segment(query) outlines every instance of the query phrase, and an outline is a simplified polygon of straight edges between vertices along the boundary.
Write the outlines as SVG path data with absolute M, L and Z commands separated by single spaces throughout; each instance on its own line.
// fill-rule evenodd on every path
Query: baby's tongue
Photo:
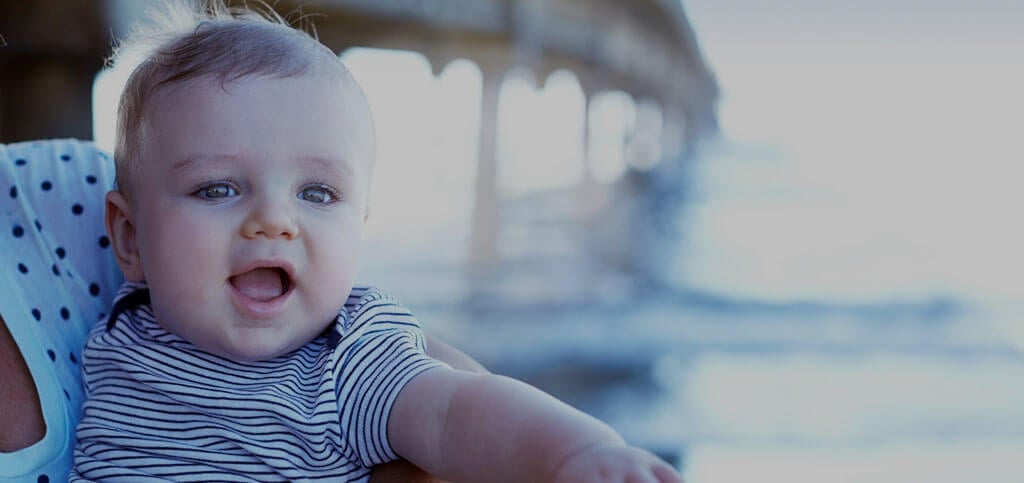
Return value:
M 230 282 L 239 292 L 250 298 L 260 301 L 269 301 L 282 295 L 284 290 L 281 273 L 279 269 L 271 268 L 259 268 L 231 277 Z

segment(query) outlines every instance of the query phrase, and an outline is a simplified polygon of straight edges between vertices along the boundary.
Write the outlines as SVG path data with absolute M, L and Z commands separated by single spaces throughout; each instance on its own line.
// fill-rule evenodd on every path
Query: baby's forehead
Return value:
M 339 101 L 317 103 L 308 108 L 314 110 L 324 105 L 338 106 L 336 112 L 344 119 L 343 128 L 322 136 L 342 140 L 351 149 L 345 156 L 346 160 L 361 169 L 367 168 L 372 172 L 375 162 L 376 143 L 374 122 L 368 102 L 360 87 L 343 67 L 336 70 L 308 72 L 291 76 L 269 75 L 251 75 L 234 79 L 222 79 L 215 76 L 204 76 L 163 85 L 153 92 L 143 114 L 142 133 L 144 145 L 157 140 L 167 134 L 161 127 L 172 126 L 171 131 L 178 131 L 181 122 L 192 122 L 194 128 L 204 129 L 207 127 L 196 124 L 208 119 L 193 111 L 193 115 L 183 116 L 180 109 L 175 108 L 177 103 L 205 102 L 204 98 L 215 105 L 220 102 L 217 98 L 222 95 L 229 96 L 243 92 L 246 83 L 269 81 L 298 81 L 293 89 L 309 89 L 310 85 L 306 81 L 313 80 L 315 85 L 327 85 L 326 96 L 333 96 L 336 91 Z M 244 125 L 248 118 L 223 119 L 218 122 L 240 123 Z M 315 125 L 306 124 L 301 127 L 307 131 L 318 131 Z M 261 98 L 256 98 L 245 102 L 252 102 L 259 111 Z M 170 117 L 165 117 L 164 112 L 166 107 L 172 107 Z M 295 124 L 282 121 L 280 128 L 286 130 L 285 124 Z M 258 87 L 255 95 L 265 95 Z M 267 109 L 273 110 L 277 107 L 268 105 Z M 303 101 L 301 105 L 308 106 L 307 101 Z M 273 100 L 267 95 L 268 104 Z M 149 130 L 146 125 L 156 127 Z
M 253 74 L 232 78 L 226 78 L 217 74 L 163 83 L 155 86 L 149 95 L 140 118 L 143 124 L 154 116 L 160 114 L 166 102 L 174 102 L 178 99 L 202 95 L 230 95 L 237 91 L 241 84 L 269 80 L 289 80 L 322 79 L 331 87 L 327 95 L 338 94 L 344 107 L 340 113 L 348 120 L 351 128 L 361 131 L 365 129 L 369 131 L 362 136 L 368 138 L 371 143 L 375 142 L 374 120 L 368 100 L 360 86 L 339 60 L 335 67 L 322 66 L 312 70 L 292 75 L 262 74 Z
M 186 79 L 169 79 L 154 86 L 148 96 L 152 101 L 172 92 L 177 93 L 219 92 L 230 94 L 241 84 L 266 80 L 289 80 L 320 79 L 336 87 L 337 91 L 345 100 L 347 104 L 365 103 L 366 100 L 361 88 L 350 73 L 339 62 L 337 65 L 321 63 L 301 72 L 288 74 L 258 72 L 241 75 L 236 75 L 229 72 L 219 73 L 210 73 Z

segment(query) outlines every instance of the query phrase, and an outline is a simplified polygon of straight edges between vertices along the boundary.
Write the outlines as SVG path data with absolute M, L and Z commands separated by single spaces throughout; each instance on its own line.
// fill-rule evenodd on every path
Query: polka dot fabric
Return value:
M 64 481 L 70 461 L 70 450 L 65 458 L 63 447 L 74 442 L 65 436 L 73 432 L 84 397 L 80 364 L 81 352 L 90 328 L 104 316 L 122 280 L 113 258 L 103 226 L 104 195 L 113 184 L 114 171 L 112 159 L 89 142 L 70 140 L 42 141 L 0 145 L 0 311 L 29 366 L 41 396 L 51 394 L 43 404 L 48 430 L 47 437 L 63 434 L 66 441 L 54 441 L 52 455 L 36 449 L 0 455 L 0 480 L 17 476 L 9 474 L 12 466 L 34 465 L 40 469 L 15 478 L 20 481 Z

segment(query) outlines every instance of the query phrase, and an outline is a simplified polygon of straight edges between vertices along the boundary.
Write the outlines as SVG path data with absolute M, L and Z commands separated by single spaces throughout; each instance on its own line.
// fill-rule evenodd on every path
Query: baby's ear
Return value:
M 125 279 L 129 281 L 141 281 L 145 279 L 143 268 L 136 243 L 136 232 L 129 204 L 123 194 L 119 191 L 109 191 L 106 196 L 105 217 L 106 230 L 111 241 L 111 246 L 114 251 L 116 261 L 124 274 Z

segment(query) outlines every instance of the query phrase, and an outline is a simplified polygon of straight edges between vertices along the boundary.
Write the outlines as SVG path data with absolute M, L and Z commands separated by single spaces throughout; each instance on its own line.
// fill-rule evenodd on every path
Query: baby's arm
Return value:
M 437 476 L 456 481 L 593 482 L 681 482 L 678 473 L 649 453 L 627 445 L 617 433 L 605 424 L 524 383 L 502 376 L 476 374 L 444 368 L 434 368 L 412 379 L 399 394 L 388 422 L 388 437 L 397 453 Z
M 371 483 L 442 483 L 441 480 L 428 473 L 405 460 L 398 460 L 374 466 L 371 475 Z M 458 349 L 428 334 L 424 334 L 427 354 L 431 357 L 440 360 L 457 369 L 479 373 L 488 373 L 487 369 L 478 362 Z

